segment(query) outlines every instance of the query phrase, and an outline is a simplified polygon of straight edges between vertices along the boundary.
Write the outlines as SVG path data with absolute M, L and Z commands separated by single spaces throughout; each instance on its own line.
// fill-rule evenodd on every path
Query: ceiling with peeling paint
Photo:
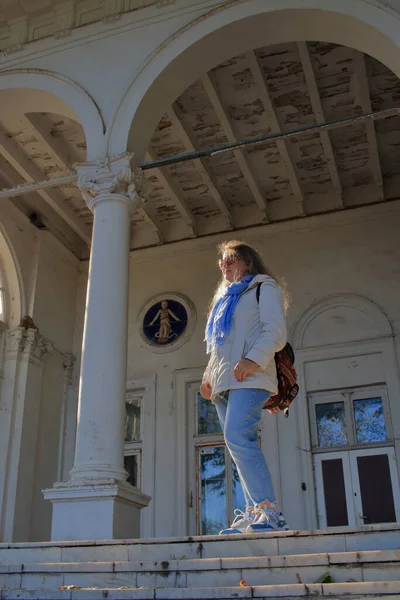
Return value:
M 358 122 L 329 131 L 309 132 L 295 138 L 273 141 L 245 150 L 239 150 L 147 171 L 146 176 L 151 184 L 148 202 L 134 215 L 132 222 L 132 249 L 268 223 L 299 218 L 400 198 L 400 115 L 382 120 Z M 400 106 L 400 80 L 376 59 L 349 48 L 328 43 L 312 42 L 308 43 L 290 43 L 264 47 L 230 59 L 219 65 L 184 91 L 168 109 L 156 128 L 148 150 L 148 160 L 205 148 L 270 132 L 288 131 L 298 127 Z M 71 169 L 73 162 L 85 160 L 85 141 L 82 126 L 71 120 L 47 112 L 15 116 L 0 123 L 0 185 L 9 187 L 28 181 L 56 177 Z M 88 247 L 46 203 L 42 193 L 36 192 L 12 200 L 24 212 L 37 214 L 39 226 L 47 227 L 80 258 L 87 258 Z M 58 195 L 89 229 L 92 224 L 92 217 L 75 186 L 71 185 L 44 193 Z

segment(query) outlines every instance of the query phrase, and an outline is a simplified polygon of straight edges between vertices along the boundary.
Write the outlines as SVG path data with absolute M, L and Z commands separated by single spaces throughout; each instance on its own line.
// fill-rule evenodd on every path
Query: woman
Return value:
M 258 426 L 260 422 L 262 409 L 269 396 L 277 393 L 277 379 L 274 354 L 283 348 L 286 342 L 284 295 L 276 280 L 270 274 L 256 250 L 246 243 L 234 241 L 221 244 L 219 250 L 223 257 L 218 262 L 223 275 L 213 300 L 206 329 L 207 352 L 211 355 L 204 375 L 200 392 L 203 398 L 211 400 L 215 405 L 227 447 L 237 467 L 246 503 L 246 511 L 235 510 L 236 517 L 231 527 L 219 533 L 259 532 L 288 529 L 284 518 L 278 507 L 268 467 L 258 443 Z

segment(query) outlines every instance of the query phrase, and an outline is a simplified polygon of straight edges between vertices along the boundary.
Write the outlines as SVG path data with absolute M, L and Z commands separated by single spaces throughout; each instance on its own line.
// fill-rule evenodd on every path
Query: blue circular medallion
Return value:
M 146 340 L 151 344 L 159 346 L 168 346 L 180 338 L 185 331 L 188 323 L 188 314 L 186 308 L 179 301 L 165 298 L 151 306 L 147 311 L 143 320 L 143 333 Z

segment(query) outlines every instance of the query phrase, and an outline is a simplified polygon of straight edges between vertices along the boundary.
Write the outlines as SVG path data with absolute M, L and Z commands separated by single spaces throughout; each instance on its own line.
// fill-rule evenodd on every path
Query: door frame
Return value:
M 128 380 L 126 388 L 126 398 L 131 393 L 139 395 L 143 398 L 141 409 L 141 464 L 139 470 L 141 486 L 141 490 L 153 498 L 149 506 L 141 510 L 140 536 L 144 538 L 150 538 L 154 537 L 155 531 L 155 473 L 156 451 L 156 413 L 155 409 L 156 395 L 156 374 L 144 377 Z
M 297 437 L 296 441 L 297 453 L 296 464 L 299 482 L 304 482 L 307 491 L 300 496 L 306 529 L 318 529 L 318 513 L 312 446 L 307 394 L 311 392 L 318 392 L 323 390 L 315 389 L 307 389 L 306 367 L 308 363 L 374 354 L 382 354 L 382 364 L 385 370 L 385 381 L 383 382 L 386 386 L 391 417 L 391 427 L 397 459 L 397 466 L 398 480 L 400 480 L 400 403 L 396 401 L 400 396 L 400 383 L 395 340 L 393 335 L 374 339 L 355 342 L 348 342 L 331 345 L 306 348 L 300 349 L 295 347 L 296 360 L 295 364 L 298 376 L 299 392 L 298 396 L 293 404 L 293 412 L 297 427 Z M 379 382 L 366 382 L 365 385 L 373 385 Z M 339 389 L 346 386 L 337 385 Z
M 327 460 L 342 459 L 343 470 L 348 520 L 348 526 L 355 526 L 356 522 L 356 518 L 354 502 L 354 494 L 349 455 L 349 451 L 336 451 L 338 452 L 320 453 L 314 455 L 315 488 L 317 507 L 317 513 L 318 527 L 322 529 L 328 528 L 327 522 L 322 471 L 322 461 Z
M 366 456 L 386 454 L 388 458 L 395 512 L 396 518 L 396 522 L 400 522 L 400 488 L 395 450 L 393 446 L 388 447 L 380 447 L 365 449 L 366 450 L 357 449 L 350 452 L 349 461 L 350 459 L 350 471 L 356 475 L 353 479 L 354 502 L 356 515 L 356 523 L 358 527 L 364 525 L 364 521 L 361 517 L 363 513 L 362 505 L 361 492 L 359 482 L 357 461 L 357 457 L 362 456 Z
M 175 371 L 173 383 L 173 395 L 177 413 L 175 435 L 176 443 L 175 447 L 176 451 L 175 457 L 176 471 L 176 511 L 175 515 L 176 531 L 176 536 L 185 536 L 189 535 L 189 512 L 190 496 L 189 485 L 187 435 L 188 413 L 188 385 L 201 381 L 204 373 L 205 367 L 197 367 L 199 368 L 184 369 Z
M 348 519 L 348 526 L 353 527 L 364 526 L 364 522 L 361 517 L 362 513 L 362 505 L 357 463 L 357 457 L 386 454 L 388 458 L 396 516 L 396 520 L 400 521 L 400 487 L 397 472 L 397 464 L 394 446 L 381 446 L 381 447 L 358 449 L 320 453 L 314 454 L 315 485 L 318 515 L 317 513 L 318 523 L 320 528 L 327 528 L 326 512 L 321 463 L 325 460 L 342 459 Z

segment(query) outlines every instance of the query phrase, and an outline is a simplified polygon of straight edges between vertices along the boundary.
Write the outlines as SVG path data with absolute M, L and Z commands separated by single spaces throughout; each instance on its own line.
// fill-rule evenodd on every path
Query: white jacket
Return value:
M 277 393 L 277 378 L 274 354 L 285 346 L 287 336 L 282 293 L 276 282 L 270 277 L 266 275 L 257 275 L 250 283 L 246 291 L 242 293 L 234 312 L 231 328 L 223 343 L 211 351 L 210 359 L 202 380 L 208 381 L 212 389 L 212 400 L 221 392 L 233 389 L 248 388 L 265 389 L 273 394 Z M 234 366 L 243 358 L 247 358 L 258 364 L 259 368 L 242 382 L 237 381 L 233 372 Z M 258 283 L 261 283 L 259 303 L 257 303 L 256 291 Z

